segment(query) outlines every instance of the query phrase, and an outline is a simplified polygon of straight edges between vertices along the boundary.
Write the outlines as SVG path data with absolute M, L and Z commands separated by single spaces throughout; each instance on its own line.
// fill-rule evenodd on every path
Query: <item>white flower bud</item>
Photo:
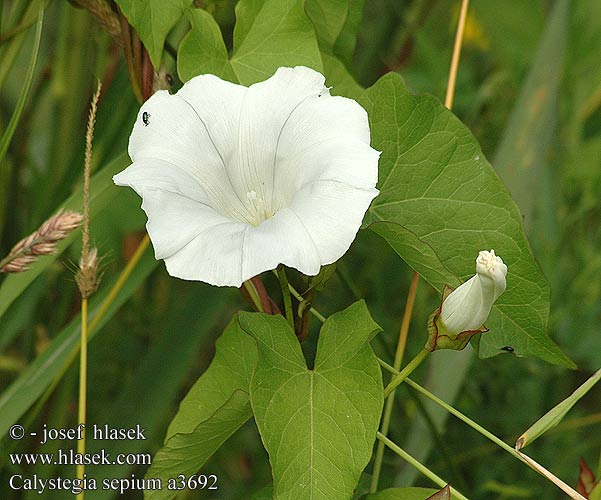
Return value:
M 495 300 L 505 291 L 507 268 L 500 257 L 496 256 L 493 250 L 489 251 L 480 251 L 476 261 L 476 275 L 455 289 L 443 302 L 440 318 L 448 334 L 456 334 L 466 331 L 471 331 L 479 329 L 487 319 Z

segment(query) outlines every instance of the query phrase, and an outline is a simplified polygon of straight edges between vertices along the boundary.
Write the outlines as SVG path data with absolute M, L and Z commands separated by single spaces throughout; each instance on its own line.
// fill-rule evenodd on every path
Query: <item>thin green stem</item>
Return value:
M 257 311 L 264 312 L 258 292 L 255 287 L 250 280 L 246 280 L 243 284 L 249 295 Z
M 527 465 L 560 488 L 573 499 L 584 500 L 582 496 L 542 466 L 526 455 L 516 450 L 472 420 L 409 378 L 405 378 L 405 382 L 413 388 L 461 420 L 465 423 L 519 460 Z M 400 373 L 387 363 L 379 358 L 377 358 L 380 365 L 388 371 L 399 376 Z
M 139 244 L 138 247 L 122 271 L 109 292 L 99 306 L 93 318 L 88 324 L 87 337 L 91 336 L 114 301 L 144 254 L 150 243 L 150 239 L 147 233 Z M 56 387 L 65 374 L 67 370 L 75 359 L 80 349 L 79 343 L 73 349 L 60 371 L 37 402 L 34 411 L 30 413 L 32 421 L 35 414 L 37 415 Z
M 279 265 L 277 269 L 277 275 L 279 279 L 285 310 L 285 317 L 290 325 L 294 330 L 294 316 L 292 306 L 292 302 L 290 292 L 290 286 L 286 274 L 285 269 L 283 265 Z
M 521 459 L 518 453 L 509 445 L 480 425 L 459 411 L 430 392 L 426 389 L 409 378 L 405 378 L 405 382 L 413 388 L 458 418 L 471 427 L 515 457 Z
M 379 431 L 376 438 L 382 442 L 390 449 L 419 471 L 421 473 L 443 489 L 448 483 L 445 481 L 396 444 L 381 433 Z M 451 491 L 454 498 L 461 500 L 470 500 L 455 489 L 451 487 Z
M 419 275 L 414 272 L 408 293 L 405 308 L 398 339 L 394 362 L 394 369 L 399 370 L 401 366 L 405 350 L 412 313 L 419 280 Z M 384 442 L 380 441 L 377 447 L 372 474 L 370 489 L 371 494 L 377 491 L 384 453 Z M 385 437 L 389 429 L 392 412 L 394 404 L 395 390 L 393 390 L 386 400 L 380 431 Z
M 418 367 L 431 351 L 425 348 L 423 348 L 405 367 L 393 378 L 384 391 L 384 396 L 387 397 Z
M 377 356 L 377 360 L 380 365 L 385 369 L 394 375 L 397 375 L 401 373 L 397 370 L 391 365 L 387 363 L 383 360 Z
M 305 300 L 304 298 L 292 285 L 288 284 L 288 287 L 290 292 L 299 302 L 303 302 Z M 326 317 L 319 313 L 315 308 L 311 307 L 310 311 L 319 321 L 323 323 L 326 321 Z M 275 270 L 274 272 L 277 277 L 277 273 Z
M 87 391 L 87 354 L 88 332 L 88 299 L 84 296 L 81 303 L 81 332 L 80 355 L 79 399 L 78 404 L 78 424 L 86 425 Z M 85 438 L 85 426 L 82 435 L 82 439 L 78 441 L 77 447 L 77 451 L 80 456 L 84 456 L 86 447 Z M 85 474 L 85 465 L 82 463 L 77 465 L 76 472 L 78 479 L 83 479 Z M 78 500 L 84 500 L 84 493 L 82 490 L 77 496 Z
M 420 413 L 428 430 L 431 435 L 436 452 L 436 457 L 442 461 L 441 465 L 438 468 L 435 463 L 429 465 L 434 471 L 443 467 L 447 471 L 447 475 L 449 482 L 461 490 L 468 490 L 469 489 L 461 472 L 458 468 L 456 462 L 456 452 L 450 449 L 449 444 L 444 437 L 444 429 L 440 429 L 434 421 L 431 409 L 426 406 L 427 401 L 418 393 L 407 388 L 407 396 L 413 401 L 416 406 L 416 411 Z M 422 458 L 426 459 L 425 454 Z M 492 446 L 496 446 L 491 443 Z
M 499 438 L 477 423 L 418 384 L 407 377 L 404 381 L 413 388 L 455 416 L 506 451 L 510 454 L 536 471 L 574 499 L 581 500 L 585 500 L 583 496 L 578 493 L 541 465 L 528 456 L 514 449 Z
M 469 426 L 489 439 L 515 457 L 521 460 L 520 456 L 515 449 L 462 413 L 411 379 L 405 376 L 405 382 L 414 389 L 441 407 L 461 420 Z M 381 366 L 388 371 L 398 376 L 402 374 L 402 372 L 400 372 L 380 358 L 378 358 L 378 361 Z

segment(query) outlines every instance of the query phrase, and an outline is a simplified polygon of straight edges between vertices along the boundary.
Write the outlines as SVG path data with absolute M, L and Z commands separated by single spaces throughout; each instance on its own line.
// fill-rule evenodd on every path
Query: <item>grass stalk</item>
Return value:
M 418 273 L 414 273 L 411 282 L 407 298 L 396 350 L 393 368 L 398 371 L 401 367 L 406 345 L 410 323 L 412 316 L 419 277 Z M 370 488 L 370 492 L 373 493 L 377 491 L 384 453 L 385 442 L 380 440 L 378 443 L 373 468 Z M 395 395 L 395 390 L 393 390 L 386 400 L 380 431 L 382 435 L 387 436 L 390 424 Z
M 80 357 L 79 386 L 78 413 L 78 424 L 86 425 L 87 393 L 87 358 L 88 350 L 87 346 L 88 338 L 88 297 L 83 297 L 81 303 L 81 334 Z M 81 439 L 77 442 L 77 453 L 83 457 L 86 449 L 86 433 L 84 428 Z M 85 472 L 85 466 L 82 461 L 76 468 L 76 477 L 83 480 Z M 84 500 L 84 493 L 82 490 L 77 496 L 78 500 Z
M 449 73 L 447 88 L 445 98 L 445 107 L 452 109 L 454 99 L 456 82 L 460 57 L 464 31 L 469 3 L 469 0 L 462 0 L 461 8 L 457 27 Z
M 89 321 L 87 329 L 87 336 L 88 338 L 93 334 L 119 293 L 122 289 L 133 271 L 143 256 L 150 243 L 150 238 L 146 234 L 139 244 L 133 255 L 127 263 L 115 282 L 109 292 L 99 306 L 91 321 Z M 44 393 L 38 400 L 34 409 L 30 414 L 33 416 L 38 414 L 43 406 L 55 389 L 58 384 L 64 376 L 67 370 L 76 358 L 80 350 L 80 346 L 76 345 L 61 370 L 55 377 Z M 26 423 L 30 425 L 31 421 Z
M 87 407 L 87 378 L 88 356 L 88 298 L 95 291 L 99 283 L 97 249 L 89 249 L 90 239 L 90 216 L 89 212 L 90 198 L 90 183 L 92 152 L 92 146 L 97 110 L 102 84 L 98 82 L 97 89 L 92 99 L 87 128 L 84 167 L 83 207 L 84 212 L 82 238 L 82 248 L 80 265 L 76 278 L 82 298 L 81 303 L 80 369 L 79 374 L 78 424 L 83 426 L 82 438 L 78 441 L 77 450 L 78 454 L 83 457 L 86 449 L 85 431 Z M 83 459 L 76 469 L 77 478 L 83 480 L 85 473 L 85 463 Z M 83 490 L 77 495 L 78 500 L 83 500 L 85 494 Z

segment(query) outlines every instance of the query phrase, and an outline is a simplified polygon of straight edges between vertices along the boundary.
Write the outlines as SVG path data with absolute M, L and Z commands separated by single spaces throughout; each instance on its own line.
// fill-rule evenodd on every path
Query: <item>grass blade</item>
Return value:
M 586 381 L 579 387 L 567 398 L 550 410 L 519 437 L 516 443 L 516 450 L 519 450 L 531 443 L 547 431 L 555 426 L 562 421 L 565 416 L 571 409 L 601 378 L 601 369 L 599 369 Z
M 36 26 L 35 39 L 27 75 L 18 101 L 15 109 L 12 115 L 6 130 L 0 139 L 0 162 L 4 158 L 15 131 L 30 91 L 33 80 L 36 65 L 39 52 L 43 23 L 44 5 L 43 1 L 40 5 L 40 9 Z

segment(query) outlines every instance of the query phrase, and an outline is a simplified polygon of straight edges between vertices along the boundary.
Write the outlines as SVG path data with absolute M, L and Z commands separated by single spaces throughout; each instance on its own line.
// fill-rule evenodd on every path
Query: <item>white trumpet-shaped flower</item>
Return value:
M 133 164 L 114 177 L 115 184 L 132 187 L 143 199 L 142 206 L 148 217 L 147 228 L 158 259 L 164 259 L 169 274 L 183 279 L 204 281 L 216 285 L 240 286 L 242 282 L 264 271 L 274 269 L 281 263 L 297 269 L 306 275 L 316 275 L 322 265 L 333 263 L 345 253 L 354 239 L 369 205 L 378 192 L 375 188 L 379 153 L 370 147 L 370 134 L 366 111 L 355 100 L 331 96 L 322 74 L 305 67 L 281 68 L 268 80 L 246 87 L 226 82 L 213 75 L 201 75 L 190 80 L 174 96 L 163 90 L 154 94 L 141 108 L 129 142 L 129 152 Z
M 476 261 L 476 274 L 448 295 L 442 305 L 440 319 L 447 333 L 456 334 L 466 331 L 473 331 L 482 327 L 489 315 L 493 304 L 500 295 L 505 291 L 507 268 L 500 257 L 495 255 L 494 250 L 489 251 L 480 251 Z

